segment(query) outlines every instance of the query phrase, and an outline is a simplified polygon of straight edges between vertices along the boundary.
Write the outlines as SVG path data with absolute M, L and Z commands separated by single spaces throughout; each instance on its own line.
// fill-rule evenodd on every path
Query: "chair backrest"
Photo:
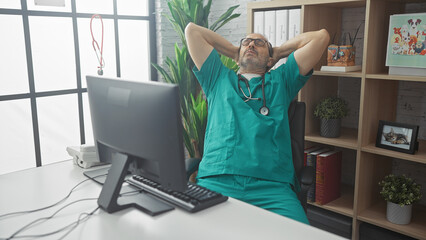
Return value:
M 300 183 L 301 181 L 301 171 L 303 167 L 304 161 L 304 147 L 305 125 L 305 118 L 306 106 L 304 102 L 300 102 L 293 100 L 290 105 L 288 109 L 289 124 L 290 130 L 292 151 L 294 168 L 295 168 L 295 172 Z

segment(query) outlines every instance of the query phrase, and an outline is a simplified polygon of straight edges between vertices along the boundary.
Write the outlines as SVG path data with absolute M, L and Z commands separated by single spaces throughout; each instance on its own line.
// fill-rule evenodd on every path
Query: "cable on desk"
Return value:
M 67 196 L 55 203 L 45 207 L 37 209 L 31 210 L 14 212 L 1 215 L 0 216 L 0 221 L 4 218 L 12 215 L 25 214 L 31 213 L 43 210 L 48 209 L 57 205 L 61 203 L 70 197 L 71 193 L 80 185 L 85 182 L 89 180 L 91 180 L 95 178 L 107 175 L 108 174 L 101 174 L 103 175 L 94 176 L 96 177 L 86 179 L 80 182 L 73 187 L 70 191 Z
M 72 223 L 65 226 L 60 229 L 56 230 L 52 232 L 42 234 L 34 235 L 26 235 L 10 237 L 5 240 L 8 240 L 14 238 L 14 239 L 21 238 L 37 238 L 44 237 L 56 234 L 65 230 L 69 228 L 71 228 L 68 232 L 59 238 L 59 239 L 63 239 L 66 236 L 73 230 L 83 221 L 85 221 L 89 219 L 89 217 L 93 215 L 100 207 L 99 206 L 89 213 L 81 213 L 78 218 L 77 221 L 72 222 Z M 83 215 L 85 215 L 86 216 L 82 218 Z
M 69 206 L 82 201 L 95 200 L 99 199 L 97 198 L 86 198 L 84 199 L 79 199 L 67 204 L 59 209 L 51 215 L 50 216 L 37 219 L 31 222 L 19 229 L 9 237 L 5 240 L 20 238 L 33 238 L 44 237 L 56 234 L 70 228 L 70 230 L 58 239 L 62 239 L 75 229 L 80 223 L 81 221 L 85 221 L 99 209 L 99 206 L 91 212 L 89 213 L 81 213 L 76 221 L 61 228 L 52 232 L 43 234 L 35 235 L 31 235 L 15 236 L 26 229 L 31 228 L 29 227 L 34 227 L 35 224 L 41 221 L 46 221 L 52 218 L 61 211 Z M 124 193 L 120 194 L 120 196 L 129 195 L 135 193 L 139 193 L 142 191 L 140 190 L 133 190 L 135 191 L 131 191 Z M 84 215 L 86 215 L 84 218 L 80 218 Z
M 89 220 L 87 219 L 95 213 L 93 212 L 95 212 L 101 207 L 97 206 L 99 207 L 95 208 L 92 212 L 88 213 L 81 213 L 79 216 L 77 221 L 71 224 L 71 225 L 73 224 L 75 225 L 71 227 L 71 229 L 58 239 L 60 240 L 64 238 L 76 228 L 80 223 L 80 221 L 85 222 L 83 221 Z M 84 216 L 82 215 L 87 215 L 83 218 L 80 217 L 82 216 Z
M 39 218 L 31 222 L 24 226 L 19 229 L 9 237 L 6 239 L 19 238 L 23 238 L 24 236 L 17 236 L 16 235 L 25 230 L 29 228 L 39 222 L 48 220 L 52 218 L 61 211 L 69 206 L 79 202 L 91 200 L 96 200 L 99 198 L 86 198 L 84 199 L 80 199 L 67 204 L 59 209 L 51 215 L 47 217 L 45 217 Z M 42 237 L 52 235 L 64 230 L 64 228 L 60 228 L 62 229 L 46 234 L 48 235 L 44 234 L 36 235 Z M 26 236 L 24 237 L 35 237 L 33 236 Z

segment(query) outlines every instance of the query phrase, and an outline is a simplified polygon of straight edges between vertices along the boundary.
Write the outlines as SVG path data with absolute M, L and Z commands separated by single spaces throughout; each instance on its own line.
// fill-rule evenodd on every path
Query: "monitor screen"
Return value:
M 166 187 L 183 192 L 186 188 L 186 178 L 181 117 L 179 99 L 179 93 L 177 85 L 155 82 L 138 82 L 112 78 L 87 76 L 87 86 L 94 137 L 100 162 L 114 163 L 114 153 L 125 154 L 130 161 L 129 170 L 134 174 L 140 175 L 155 181 Z

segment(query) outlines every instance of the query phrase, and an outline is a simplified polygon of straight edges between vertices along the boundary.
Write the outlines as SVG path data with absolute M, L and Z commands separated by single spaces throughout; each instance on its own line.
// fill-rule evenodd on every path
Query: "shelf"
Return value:
M 366 222 L 397 232 L 401 233 L 405 235 L 420 239 L 424 238 L 426 235 L 426 207 L 419 205 L 414 205 L 412 211 L 412 219 L 410 224 L 406 225 L 400 225 L 394 224 L 386 220 L 386 201 L 381 201 L 380 203 L 373 206 L 361 212 L 358 216 L 358 220 Z
M 308 141 L 324 144 L 341 147 L 350 149 L 357 150 L 358 142 L 358 129 L 346 128 L 341 128 L 341 136 L 337 138 L 327 138 L 323 137 L 318 133 L 307 133 L 304 140 Z
M 283 5 L 283 1 L 276 1 L 254 2 L 249 2 L 247 5 L 248 9 L 264 10 L 269 9 L 278 9 L 287 7 L 294 7 L 304 5 L 325 5 L 329 7 L 343 8 L 348 7 L 365 7 L 367 1 L 363 0 L 341 0 L 337 2 L 334 0 L 286 0 Z M 285 7 L 282 6 L 285 5 Z
M 248 25 L 251 32 L 253 28 L 253 12 L 260 11 L 300 8 L 300 32 L 306 32 L 327 29 L 331 35 L 351 31 L 360 23 L 364 24 L 362 41 L 358 44 L 362 45 L 361 62 L 362 70 L 346 72 L 320 71 L 321 67 L 327 64 L 327 55 L 325 51 L 314 68 L 313 77 L 299 92 L 298 99 L 306 103 L 305 136 L 306 146 L 319 145 L 344 151 L 352 161 L 341 171 L 351 177 L 354 186 L 342 186 L 341 197 L 324 205 L 313 203 L 307 204 L 332 212 L 352 218 L 352 240 L 360 239 L 359 226 L 362 221 L 416 238 L 426 239 L 426 206 L 415 206 L 413 210 L 413 222 L 408 225 L 396 225 L 387 221 L 385 214 L 386 204 L 383 200 L 378 205 L 379 196 L 377 183 L 387 174 L 391 173 L 394 167 L 392 158 L 400 159 L 406 163 L 413 163 L 426 164 L 426 140 L 419 140 L 419 150 L 413 155 L 375 147 L 375 143 L 377 132 L 377 122 L 384 119 L 393 120 L 398 116 L 398 110 L 399 83 L 410 82 L 421 85 L 426 83 L 426 76 L 388 75 L 388 69 L 385 65 L 387 49 L 388 36 L 390 15 L 425 11 L 426 5 L 411 6 L 407 3 L 424 3 L 426 0 L 274 0 L 248 3 Z M 325 97 L 337 94 L 345 94 L 358 109 L 357 119 L 351 119 L 352 123 L 357 123 L 351 128 L 342 128 L 340 138 L 326 138 L 319 135 L 319 120 L 312 115 L 317 103 Z M 424 116 L 423 109 L 419 107 L 412 116 Z M 419 169 L 407 168 L 401 171 L 410 173 Z M 426 174 L 420 169 L 421 174 Z
M 426 164 L 426 140 L 419 140 L 419 151 L 417 151 L 414 155 L 405 153 L 401 153 L 396 151 L 389 150 L 376 147 L 374 144 L 370 144 L 361 148 L 362 151 L 379 155 L 382 155 L 395 158 Z
M 315 76 L 330 76 L 343 77 L 347 77 L 360 78 L 362 77 L 362 73 L 361 71 L 347 72 L 342 72 L 324 71 L 317 71 L 315 70 L 313 74 Z
M 402 81 L 409 81 L 422 82 L 426 82 L 426 77 L 424 76 L 417 76 L 399 75 L 390 75 L 386 73 L 382 73 L 380 74 L 366 74 L 366 78 L 375 79 L 393 80 Z
M 346 185 L 342 185 L 341 193 L 341 197 L 324 205 L 320 205 L 316 203 L 308 202 L 308 204 L 321 208 L 334 212 L 350 217 L 353 217 L 353 210 L 354 188 L 351 186 Z

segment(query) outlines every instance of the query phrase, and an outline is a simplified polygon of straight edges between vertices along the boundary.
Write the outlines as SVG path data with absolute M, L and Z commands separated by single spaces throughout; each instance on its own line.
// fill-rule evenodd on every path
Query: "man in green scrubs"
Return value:
M 312 68 L 319 60 L 329 41 L 329 33 L 325 30 L 303 33 L 274 49 L 262 34 L 250 34 L 240 42 L 240 46 L 235 46 L 218 34 L 191 22 L 186 28 L 185 32 L 190 54 L 195 64 L 194 72 L 206 96 L 208 103 L 208 119 L 204 147 L 204 153 L 197 176 L 197 183 L 210 189 L 304 223 L 309 224 L 303 209 L 294 191 L 298 191 L 292 159 L 291 144 L 287 111 L 290 103 L 312 74 Z M 224 66 L 219 57 L 220 53 L 235 60 L 240 67 L 238 74 Z M 276 69 L 268 71 L 279 59 L 288 57 L 287 62 Z

